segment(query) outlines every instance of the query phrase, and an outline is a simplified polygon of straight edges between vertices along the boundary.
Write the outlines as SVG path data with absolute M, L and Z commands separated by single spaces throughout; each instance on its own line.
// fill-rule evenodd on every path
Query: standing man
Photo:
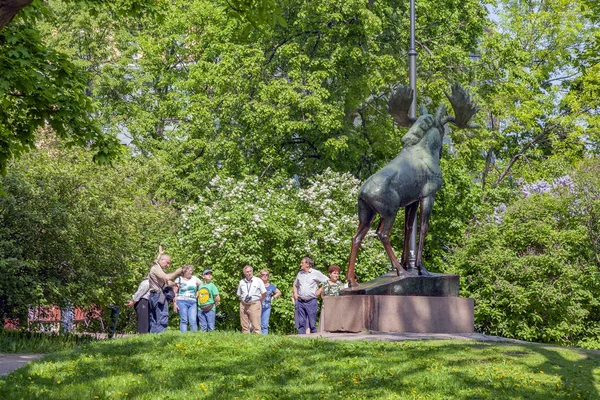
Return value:
M 149 298 L 150 294 L 149 289 L 149 282 L 148 277 L 145 277 L 140 284 L 136 292 L 132 297 L 132 300 L 126 303 L 126 306 L 130 307 L 134 306 L 137 317 L 137 330 L 139 334 L 144 334 L 149 332 Z
M 242 333 L 250 333 L 250 329 L 249 324 L 251 323 L 255 333 L 261 334 L 261 304 L 264 300 L 266 296 L 266 290 L 262 280 L 253 276 L 253 267 L 246 265 L 243 270 L 245 278 L 240 280 L 237 291 L 237 295 L 240 299 L 240 320 L 242 329 Z
M 150 287 L 149 307 L 150 325 L 150 333 L 160 333 L 166 331 L 168 324 L 168 302 L 165 298 L 163 292 L 164 287 L 174 285 L 173 279 L 182 273 L 182 267 L 169 274 L 164 272 L 171 263 L 171 257 L 166 254 L 160 254 L 156 263 L 152 266 L 148 275 Z
M 308 257 L 304 257 L 300 265 L 301 269 L 296 278 L 293 285 L 293 298 L 295 302 L 297 321 L 298 334 L 306 334 L 307 322 L 311 333 L 316 333 L 316 317 L 318 308 L 317 297 L 317 292 L 320 283 L 325 283 L 328 279 L 324 274 L 317 270 L 313 269 L 313 263 L 312 259 Z

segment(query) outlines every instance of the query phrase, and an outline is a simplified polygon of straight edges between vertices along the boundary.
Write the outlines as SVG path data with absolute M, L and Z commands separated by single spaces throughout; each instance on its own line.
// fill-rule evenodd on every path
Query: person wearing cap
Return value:
M 246 265 L 243 270 L 244 278 L 239 283 L 237 291 L 237 295 L 240 300 L 240 321 L 242 329 L 242 333 L 250 333 L 250 324 L 252 324 L 253 331 L 259 335 L 261 332 L 261 304 L 264 300 L 266 296 L 266 290 L 263 281 L 257 277 L 253 277 L 253 266 Z
M 180 331 L 184 333 L 187 332 L 188 324 L 190 331 L 194 332 L 198 330 L 196 300 L 198 289 L 202 282 L 199 278 L 193 275 L 193 266 L 188 264 L 187 264 L 182 267 L 183 275 L 175 280 L 178 289 L 174 301 L 174 311 L 179 313 L 180 317 Z
M 213 274 L 212 270 L 206 269 L 202 275 L 204 281 L 199 287 L 197 297 L 198 317 L 200 324 L 200 330 L 204 332 L 215 330 L 215 324 L 216 308 L 220 303 L 220 296 L 216 285 L 212 282 Z
M 317 292 L 319 288 L 319 284 L 327 281 L 329 278 L 319 271 L 313 268 L 313 263 L 312 259 L 308 257 L 304 257 L 301 262 L 301 268 L 293 284 L 293 297 L 295 304 L 297 315 L 297 328 L 299 334 L 307 334 L 307 323 L 311 333 L 316 333 L 316 318 L 318 309 Z

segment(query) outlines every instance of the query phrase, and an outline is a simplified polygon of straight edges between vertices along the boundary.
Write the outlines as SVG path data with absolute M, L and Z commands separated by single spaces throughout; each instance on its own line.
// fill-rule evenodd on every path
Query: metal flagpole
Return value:
M 416 118 L 417 101 L 416 100 L 416 63 L 417 53 L 415 49 L 415 0 L 410 0 L 410 41 L 408 54 L 409 58 L 409 79 L 410 87 L 413 92 L 413 101 L 409 110 L 409 116 L 412 118 Z M 417 222 L 417 215 L 415 217 L 409 242 L 409 261 L 411 269 L 415 269 L 416 259 L 416 244 Z

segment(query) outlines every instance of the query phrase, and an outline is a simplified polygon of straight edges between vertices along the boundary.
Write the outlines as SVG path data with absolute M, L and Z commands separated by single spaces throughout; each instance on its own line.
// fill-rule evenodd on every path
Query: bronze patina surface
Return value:
M 432 274 L 425 276 L 421 276 L 406 274 L 399 276 L 394 272 L 390 272 L 375 279 L 344 290 L 340 292 L 340 296 L 357 295 L 383 295 L 406 296 L 437 296 L 442 297 L 459 296 L 459 276 L 450 274 Z
M 457 84 L 452 87 L 452 94 L 447 96 L 456 116 L 447 115 L 445 105 L 440 105 L 434 115 L 423 108 L 420 117 L 416 119 L 408 117 L 408 109 L 412 100 L 412 90 L 402 86 L 393 92 L 388 103 L 390 112 L 398 125 L 411 127 L 402 139 L 403 147 L 398 156 L 380 170 L 368 178 L 360 190 L 358 197 L 358 208 L 359 226 L 353 238 L 347 273 L 348 284 L 352 287 L 358 286 L 354 269 L 359 248 L 377 215 L 381 217 L 376 232 L 384 247 L 392 266 L 399 276 L 412 269 L 409 260 L 409 240 L 417 213 L 419 209 L 419 239 L 414 266 L 421 277 L 430 275 L 423 265 L 422 252 L 435 195 L 442 185 L 442 173 L 439 163 L 441 156 L 446 124 L 451 123 L 460 128 L 472 128 L 477 126 L 469 122 L 472 117 L 479 109 L 465 90 Z M 405 208 L 404 244 L 402 256 L 399 263 L 390 244 L 390 233 L 397 214 L 400 208 Z

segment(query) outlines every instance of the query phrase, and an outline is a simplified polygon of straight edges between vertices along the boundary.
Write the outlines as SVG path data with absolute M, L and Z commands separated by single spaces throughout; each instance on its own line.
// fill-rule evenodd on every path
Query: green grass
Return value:
M 579 398 L 596 399 L 600 397 L 600 355 L 594 352 L 544 346 L 489 343 L 461 340 L 409 341 L 392 343 L 367 341 L 348 342 L 313 338 L 249 335 L 226 332 L 183 334 L 171 331 L 158 335 L 148 335 L 98 342 L 51 354 L 16 371 L 0 380 L 0 398 L 23 399 L 31 398 L 50 399 L 237 399 L 555 399 Z
M 77 346 L 93 342 L 96 339 L 90 336 L 74 335 L 63 335 L 34 332 L 8 330 L 0 329 L 0 353 L 47 353 L 70 349 Z

